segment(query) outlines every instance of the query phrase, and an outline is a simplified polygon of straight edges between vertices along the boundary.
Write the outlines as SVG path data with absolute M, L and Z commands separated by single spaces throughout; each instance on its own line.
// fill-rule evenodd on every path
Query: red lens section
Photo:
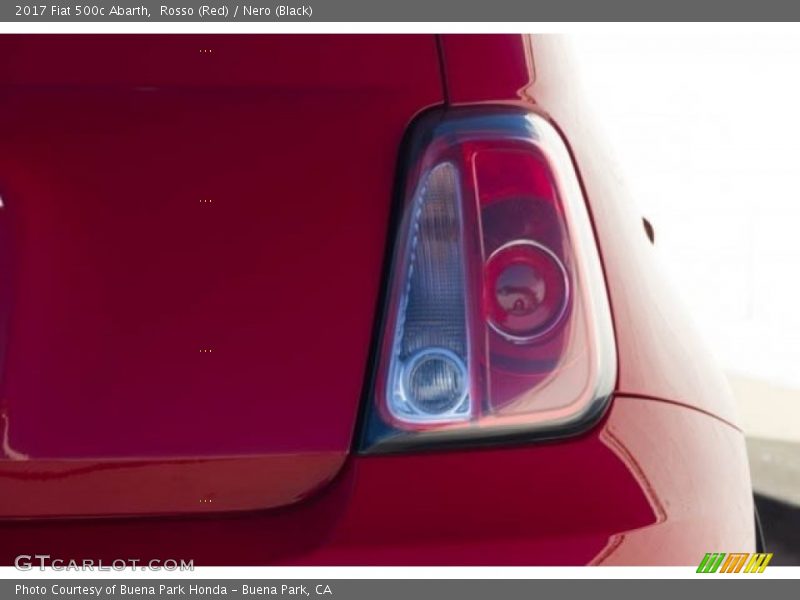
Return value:
M 495 251 L 486 263 L 485 284 L 489 324 L 500 335 L 513 342 L 523 343 L 530 342 L 552 330 L 563 317 L 567 305 L 568 287 L 567 273 L 561 262 L 551 250 L 536 242 L 528 240 L 520 240 L 501 247 Z
M 513 406 L 540 386 L 557 368 L 563 358 L 570 330 L 572 265 L 571 251 L 558 187 L 548 159 L 536 146 L 513 139 L 470 145 L 474 184 L 477 197 L 483 246 L 483 271 L 482 286 L 485 325 L 488 330 L 486 356 L 489 373 L 485 409 L 487 415 L 513 411 Z

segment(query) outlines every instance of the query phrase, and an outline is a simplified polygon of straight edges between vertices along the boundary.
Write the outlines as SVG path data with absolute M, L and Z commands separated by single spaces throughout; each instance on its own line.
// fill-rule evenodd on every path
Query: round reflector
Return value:
M 490 326 L 499 334 L 510 341 L 521 343 L 532 341 L 548 333 L 559 324 L 566 310 L 569 292 L 568 277 L 564 265 L 549 248 L 530 240 L 517 240 L 502 246 L 492 253 L 486 264 L 486 289 L 488 320 Z

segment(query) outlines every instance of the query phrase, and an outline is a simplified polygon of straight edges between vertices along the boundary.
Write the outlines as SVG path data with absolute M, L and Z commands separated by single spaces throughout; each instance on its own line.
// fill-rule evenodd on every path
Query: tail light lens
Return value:
M 455 443 L 569 435 L 590 426 L 601 414 L 612 391 L 617 368 L 612 324 L 600 262 L 587 210 L 570 156 L 557 131 L 542 116 L 513 109 L 461 109 L 423 119 L 413 134 L 400 223 L 394 248 L 376 372 L 361 442 L 365 451 L 383 451 Z

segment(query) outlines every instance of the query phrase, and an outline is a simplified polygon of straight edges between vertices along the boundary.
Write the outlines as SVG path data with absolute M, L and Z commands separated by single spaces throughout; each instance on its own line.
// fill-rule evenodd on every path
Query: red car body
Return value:
M 642 222 L 595 135 L 563 39 L 512 35 L 326 36 L 28 36 L 0 35 L 0 225 L 2 236 L 2 448 L 0 452 L 0 564 L 13 564 L 17 555 L 43 553 L 62 559 L 186 558 L 198 565 L 320 564 L 463 565 L 697 564 L 707 551 L 753 551 L 755 544 L 752 496 L 743 436 L 736 424 L 730 392 L 656 268 Z M 392 200 L 404 134 L 421 112 L 464 105 L 515 106 L 541 114 L 559 130 L 568 145 L 590 211 L 612 309 L 618 368 L 613 398 L 601 421 L 580 435 L 530 443 L 368 455 L 356 452 L 355 432 L 372 362 Z

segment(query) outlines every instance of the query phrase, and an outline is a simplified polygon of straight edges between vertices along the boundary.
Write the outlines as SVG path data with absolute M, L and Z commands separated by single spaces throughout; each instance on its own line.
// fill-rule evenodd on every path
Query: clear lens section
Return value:
M 576 173 L 565 144 L 555 129 L 542 117 L 515 109 L 452 109 L 419 124 L 412 145 L 415 150 L 392 268 L 374 399 L 367 418 L 362 445 L 372 452 L 492 439 L 565 435 L 585 430 L 602 415 L 614 386 L 616 357 L 610 311 L 594 235 Z
M 462 238 L 463 226 L 455 167 L 450 162 L 437 165 L 428 173 L 416 194 L 409 212 L 404 269 L 405 284 L 399 302 L 389 378 L 390 401 L 388 410 L 401 421 L 422 423 L 465 418 L 469 417 L 469 396 L 467 392 L 467 338 Z
M 405 399 L 417 410 L 419 415 L 425 415 L 433 417 L 461 412 L 466 413 L 467 375 L 464 363 L 456 354 L 442 349 L 422 350 L 407 361 L 403 379 Z

